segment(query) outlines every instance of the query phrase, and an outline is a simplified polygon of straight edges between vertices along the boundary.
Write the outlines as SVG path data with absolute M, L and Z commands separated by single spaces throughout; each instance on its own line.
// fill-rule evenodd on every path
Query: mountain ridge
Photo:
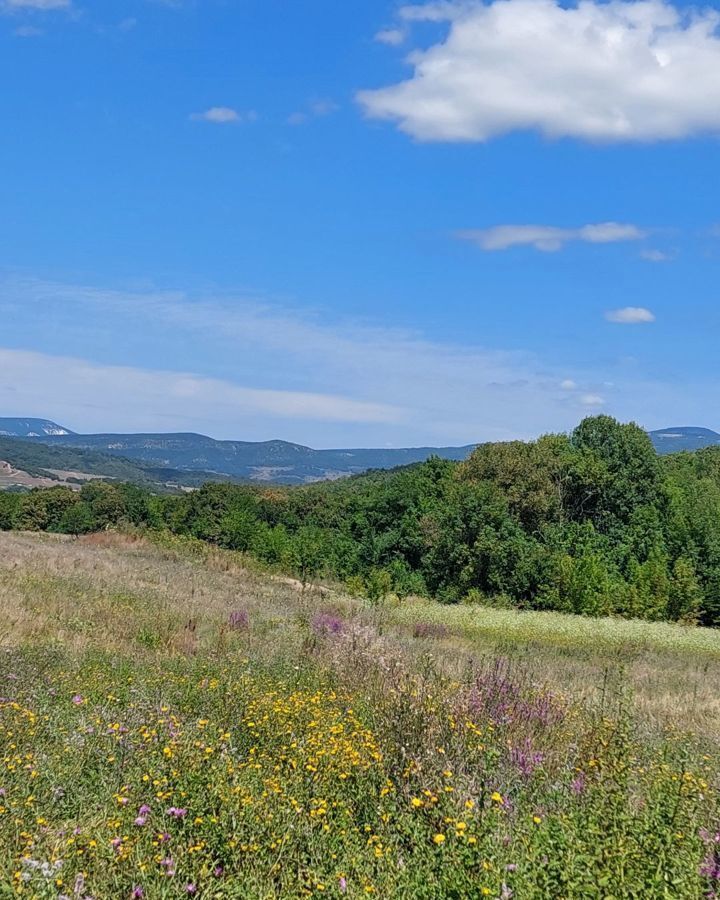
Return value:
M 304 445 L 278 439 L 263 441 L 220 440 L 196 432 L 158 432 L 78 434 L 49 419 L 0 417 L 0 435 L 55 447 L 97 452 L 155 468 L 168 469 L 191 474 L 196 473 L 267 483 L 299 484 L 346 477 L 374 469 L 386 469 L 421 462 L 433 455 L 456 461 L 466 459 L 477 444 L 448 447 L 381 448 L 338 448 L 318 450 Z M 656 451 L 662 455 L 685 450 L 691 451 L 720 444 L 720 434 L 710 429 L 696 426 L 678 426 L 648 432 Z

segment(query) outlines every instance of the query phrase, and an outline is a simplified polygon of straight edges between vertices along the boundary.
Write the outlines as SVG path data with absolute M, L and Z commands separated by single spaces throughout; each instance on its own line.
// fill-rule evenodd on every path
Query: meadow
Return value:
M 720 886 L 720 828 L 718 799 L 720 634 L 714 630 L 665 624 L 389 599 L 377 607 L 330 584 L 307 586 L 262 572 L 247 557 L 198 542 L 103 533 L 80 538 L 7 532 L 0 540 L 0 895 L 36 898 L 285 898 L 305 896 L 403 898 L 714 898 Z

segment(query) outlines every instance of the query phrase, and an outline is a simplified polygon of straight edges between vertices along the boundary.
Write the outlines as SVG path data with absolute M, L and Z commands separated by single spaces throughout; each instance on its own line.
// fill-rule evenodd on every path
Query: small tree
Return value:
M 378 605 L 383 602 L 392 589 L 392 577 L 389 572 L 383 569 L 374 568 L 370 571 L 365 580 L 365 589 L 368 599 L 372 605 Z
M 58 529 L 61 533 L 72 535 L 76 537 L 93 531 L 95 527 L 95 521 L 90 507 L 85 501 L 80 501 L 66 509 L 59 524 Z

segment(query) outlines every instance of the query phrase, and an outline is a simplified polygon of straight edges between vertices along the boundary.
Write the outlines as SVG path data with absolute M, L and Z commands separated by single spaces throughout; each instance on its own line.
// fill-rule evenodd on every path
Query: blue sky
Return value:
M 570 428 L 587 413 L 606 412 L 653 427 L 684 423 L 720 427 L 717 354 L 720 247 L 717 162 L 720 127 L 720 34 L 715 12 L 659 2 L 556 4 L 550 0 L 420 3 L 252 0 L 126 0 L 0 0 L 0 117 L 0 414 L 49 416 L 78 431 L 192 430 L 241 439 L 285 438 L 317 446 L 452 444 L 521 437 Z

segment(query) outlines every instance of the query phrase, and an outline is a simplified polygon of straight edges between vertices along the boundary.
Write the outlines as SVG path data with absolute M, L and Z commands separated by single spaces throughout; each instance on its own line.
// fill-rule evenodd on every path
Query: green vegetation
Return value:
M 0 436 L 0 459 L 33 476 L 61 480 L 56 472 L 73 472 L 143 485 L 149 489 L 157 490 L 167 486 L 197 486 L 208 480 L 229 481 L 231 477 L 212 474 L 199 471 L 185 472 L 132 460 L 94 450 L 61 446 L 50 446 L 32 441 Z M 83 482 L 74 477 L 71 481 Z
M 322 577 L 345 583 L 377 603 L 389 594 L 429 596 L 445 602 L 479 603 L 499 607 L 718 625 L 720 621 L 720 448 L 658 458 L 644 430 L 603 416 L 584 420 L 570 436 L 551 435 L 534 442 L 481 445 L 464 463 L 433 459 L 423 464 L 334 483 L 291 488 L 206 484 L 198 491 L 182 496 L 158 496 L 129 486 L 88 485 L 78 493 L 56 490 L 0 499 L 0 526 L 80 534 L 109 526 L 127 524 L 191 536 L 221 547 L 250 553 L 271 567 L 292 571 L 304 584 Z
M 138 537 L 104 533 L 81 538 L 6 533 L 0 536 L 0 613 L 6 626 L 0 641 L 0 895 L 34 898 L 228 898 L 369 897 L 448 900 L 470 897 L 576 900 L 712 897 L 718 889 L 718 734 L 707 729 L 694 736 L 678 727 L 690 721 L 718 724 L 706 698 L 719 695 L 720 668 L 706 648 L 675 647 L 660 634 L 701 635 L 718 648 L 717 632 L 647 623 L 646 674 L 624 668 L 632 658 L 636 623 L 596 620 L 597 645 L 572 639 L 574 624 L 590 621 L 556 614 L 486 610 L 492 622 L 545 621 L 544 640 L 566 642 L 566 650 L 536 661 L 537 642 L 517 629 L 504 639 L 502 651 L 479 655 L 482 621 L 457 638 L 458 617 L 479 616 L 479 609 L 399 602 L 378 607 L 360 599 L 296 585 L 239 568 L 243 556 L 187 539 L 158 536 L 156 546 Z M 639 700 L 659 693 L 665 671 L 674 669 L 683 705 L 656 707 L 650 723 Z M 428 609 L 448 615 L 428 630 Z

